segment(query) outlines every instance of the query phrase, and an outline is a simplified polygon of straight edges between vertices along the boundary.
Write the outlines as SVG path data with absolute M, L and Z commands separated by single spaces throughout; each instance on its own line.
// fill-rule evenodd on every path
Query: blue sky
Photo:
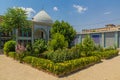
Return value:
M 0 15 L 2 15 L 6 12 L 7 8 L 12 7 L 20 7 L 28 11 L 28 15 L 30 19 L 41 10 L 43 9 L 50 15 L 53 20 L 53 21 L 58 20 L 63 20 L 69 22 L 74 28 L 77 32 L 79 32 L 83 29 L 88 29 L 95 28 L 104 27 L 104 25 L 109 24 L 113 24 L 120 25 L 120 0 L 0 0 Z

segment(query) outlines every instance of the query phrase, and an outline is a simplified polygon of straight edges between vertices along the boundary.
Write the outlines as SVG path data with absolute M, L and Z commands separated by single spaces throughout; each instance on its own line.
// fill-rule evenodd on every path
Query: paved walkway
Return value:
M 3 55 L 0 55 L 0 80 L 120 80 L 120 56 L 118 56 L 114 58 L 109 60 L 105 60 L 101 63 L 95 65 L 83 70 L 77 72 L 73 74 L 62 78 L 58 78 L 47 73 L 40 71 L 29 66 L 25 64 L 20 64 L 20 63 L 16 61 L 11 58 L 7 57 Z

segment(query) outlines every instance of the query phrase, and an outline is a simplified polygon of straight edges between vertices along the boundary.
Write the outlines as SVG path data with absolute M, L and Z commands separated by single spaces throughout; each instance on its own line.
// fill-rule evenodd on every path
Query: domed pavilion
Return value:
M 49 33 L 53 22 L 51 18 L 47 13 L 48 12 L 46 12 L 43 10 L 41 11 L 33 17 L 32 22 L 33 20 L 32 33 L 32 43 L 37 39 L 43 39 L 47 41 L 49 40 L 49 37 L 50 33 Z

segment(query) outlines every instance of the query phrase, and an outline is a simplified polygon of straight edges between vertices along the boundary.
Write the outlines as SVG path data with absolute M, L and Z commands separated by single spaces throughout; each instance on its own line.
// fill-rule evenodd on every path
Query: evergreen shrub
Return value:
M 16 41 L 10 40 L 11 41 L 7 41 L 4 45 L 4 48 L 3 49 L 5 54 L 8 55 L 9 52 L 15 52 L 15 49 Z

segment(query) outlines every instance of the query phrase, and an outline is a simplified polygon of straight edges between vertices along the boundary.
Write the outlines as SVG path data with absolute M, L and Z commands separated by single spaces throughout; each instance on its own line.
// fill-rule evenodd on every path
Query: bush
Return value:
M 15 50 L 16 41 L 10 40 L 11 41 L 7 41 L 4 45 L 4 52 L 7 56 L 9 52 L 14 52 Z
M 79 44 L 80 50 L 83 51 L 84 55 L 85 56 L 89 56 L 91 52 L 95 50 L 95 44 L 92 38 L 91 38 L 88 34 L 83 41 L 83 42 Z
M 26 45 L 26 50 L 29 51 L 33 52 L 32 51 L 32 45 L 33 44 L 29 43 Z
M 55 63 L 49 60 L 44 59 L 40 58 L 32 57 L 33 56 L 28 56 L 23 59 L 24 62 L 29 64 L 33 66 L 33 67 L 37 67 L 36 68 L 41 70 L 42 69 L 52 73 L 59 76 L 67 74 L 77 70 L 82 69 L 89 66 L 94 64 L 98 62 L 100 62 L 100 58 L 99 58 L 95 56 L 87 57 L 73 60 L 62 62 L 64 63 Z
M 93 51 L 94 49 L 95 44 L 93 40 L 90 36 L 87 35 L 84 40 L 83 43 L 83 47 L 86 49 L 84 50 Z
M 62 49 L 68 47 L 68 43 L 69 42 L 65 41 L 65 37 L 59 33 L 57 33 L 52 36 L 52 40 L 48 42 L 49 48 L 50 50 L 54 50 L 54 51 L 58 49 Z
M 20 62 L 21 64 L 23 62 L 23 58 L 30 55 L 31 53 L 27 51 L 23 51 L 25 52 L 18 53 L 16 57 L 17 57 L 17 58 Z
M 96 45 L 95 47 L 95 51 L 100 51 L 100 52 L 104 50 L 104 48 L 100 45 Z
M 16 55 L 16 52 L 9 52 L 8 55 L 9 56 L 15 59 Z
M 9 56 L 15 59 L 20 61 L 21 63 L 23 60 L 23 58 L 30 55 L 30 52 L 26 51 L 19 53 L 13 52 L 9 52 L 8 55 Z
M 36 40 L 33 45 L 33 50 L 36 55 L 40 55 L 38 54 L 42 53 L 47 50 L 47 42 L 46 44 L 45 40 L 41 39 L 37 40 Z
M 48 51 L 42 54 L 44 58 L 51 60 L 54 62 L 61 62 L 74 59 L 79 58 L 81 57 L 81 53 L 76 45 L 75 47 L 73 47 L 70 49 L 64 49 L 66 48 L 62 49 L 59 49 L 55 51 Z

